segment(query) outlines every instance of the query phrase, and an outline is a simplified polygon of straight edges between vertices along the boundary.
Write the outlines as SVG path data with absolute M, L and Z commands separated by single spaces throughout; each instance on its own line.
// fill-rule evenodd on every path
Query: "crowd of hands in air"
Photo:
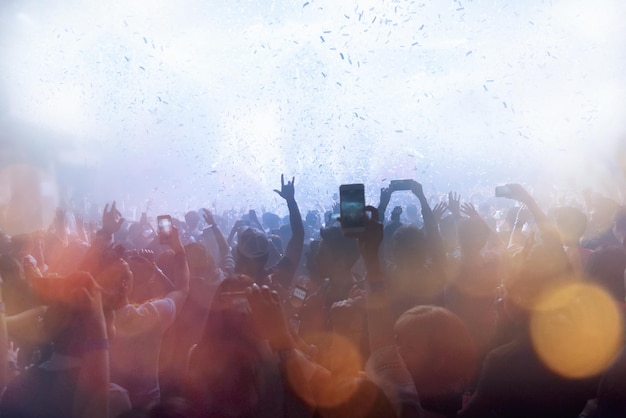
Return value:
M 410 180 L 408 190 L 381 189 L 379 204 L 364 207 L 364 232 L 343 234 L 339 202 L 330 201 L 326 210 L 310 209 L 303 218 L 297 200 L 295 177 L 275 190 L 287 206 L 289 216 L 252 211 L 217 214 L 203 208 L 174 218 L 167 234 L 158 229 L 157 215 L 146 209 L 137 220 L 117 201 L 106 205 L 98 219 L 86 219 L 84 214 L 60 208 L 48 230 L 0 237 L 1 312 L 0 317 L 0 383 L 3 388 L 0 416 L 131 417 L 510 417 L 626 417 L 626 377 L 621 340 L 603 366 L 584 375 L 566 376 L 542 360 L 534 348 L 530 328 L 534 302 L 549 289 L 570 282 L 589 283 L 609 295 L 609 303 L 621 312 L 624 299 L 626 212 L 614 199 L 589 190 L 567 203 L 556 200 L 543 208 L 521 184 L 506 184 L 502 197 L 489 197 L 474 205 L 453 191 L 431 206 L 419 182 Z M 411 203 L 388 208 L 401 197 Z M 566 308 L 576 311 L 577 298 Z

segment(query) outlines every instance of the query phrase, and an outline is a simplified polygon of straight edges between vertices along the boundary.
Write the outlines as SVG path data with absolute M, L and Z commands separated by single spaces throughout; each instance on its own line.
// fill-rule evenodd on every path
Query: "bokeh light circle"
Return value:
M 599 373 L 609 365 L 621 346 L 623 330 L 622 316 L 619 307 L 610 295 L 599 287 L 581 282 L 573 282 L 549 289 L 540 296 L 534 306 L 530 322 L 530 331 L 533 345 L 537 354 L 548 368 L 567 378 L 582 378 L 592 376 Z

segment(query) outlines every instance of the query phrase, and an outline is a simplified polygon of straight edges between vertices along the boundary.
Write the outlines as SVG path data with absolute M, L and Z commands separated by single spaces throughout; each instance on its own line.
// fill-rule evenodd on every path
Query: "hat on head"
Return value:
M 240 254 L 247 258 L 254 259 L 262 257 L 269 253 L 269 245 L 267 237 L 263 232 L 249 226 L 238 234 L 238 240 L 237 249 Z

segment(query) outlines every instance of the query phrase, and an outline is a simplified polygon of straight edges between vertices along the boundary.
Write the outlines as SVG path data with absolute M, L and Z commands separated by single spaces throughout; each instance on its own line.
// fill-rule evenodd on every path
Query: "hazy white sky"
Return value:
M 441 1 L 323 0 L 282 1 L 152 0 L 67 1 L 5 0 L 0 3 L 0 94 L 10 117 L 66 133 L 76 144 L 65 158 L 109 168 L 115 162 L 114 182 L 125 192 L 138 192 L 127 185 L 130 177 L 153 198 L 190 195 L 193 190 L 216 191 L 219 199 L 229 200 L 241 192 L 277 202 L 271 194 L 283 172 L 298 178 L 307 194 L 328 198 L 342 182 L 363 182 L 371 186 L 370 195 L 392 178 L 417 178 L 431 190 L 444 190 L 452 184 L 492 186 L 507 180 L 531 181 L 546 170 L 582 187 L 602 174 L 603 166 L 594 158 L 614 153 L 614 142 L 625 134 L 626 79 L 626 2 L 615 0 Z

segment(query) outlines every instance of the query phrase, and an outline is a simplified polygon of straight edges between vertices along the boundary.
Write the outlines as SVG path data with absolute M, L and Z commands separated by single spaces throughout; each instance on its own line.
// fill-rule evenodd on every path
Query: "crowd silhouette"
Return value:
M 67 207 L 58 209 L 49 229 L 0 236 L 0 387 L 0 417 L 128 418 L 135 417 L 429 417 L 550 417 L 626 417 L 626 363 L 623 324 L 626 259 L 626 209 L 610 198 L 587 189 L 579 198 L 542 205 L 520 184 L 497 185 L 495 195 L 473 203 L 453 191 L 443 196 L 427 196 L 418 180 L 395 182 L 380 190 L 379 204 L 364 206 L 362 232 L 345 233 L 338 200 L 329 199 L 326 207 L 299 208 L 297 184 L 307 179 L 283 178 L 275 192 L 285 201 L 288 217 L 252 209 L 214 213 L 205 208 L 165 217 L 147 210 L 136 217 L 119 201 L 82 213 Z

